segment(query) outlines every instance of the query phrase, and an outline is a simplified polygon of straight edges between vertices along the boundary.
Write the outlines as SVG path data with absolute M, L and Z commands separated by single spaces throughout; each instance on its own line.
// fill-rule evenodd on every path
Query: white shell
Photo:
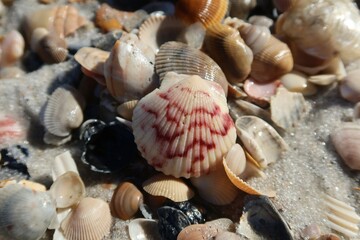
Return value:
M 69 171 L 75 172 L 75 173 L 79 174 L 75 161 L 72 157 L 69 150 L 64 152 L 58 155 L 53 159 L 52 164 L 52 168 L 51 166 L 52 172 L 52 177 L 53 181 L 54 181 L 60 176 Z
M 320 74 L 318 75 L 314 75 L 309 77 L 308 81 L 314 84 L 322 86 L 326 86 L 331 84 L 335 82 L 336 82 L 337 78 L 338 77 L 334 74 Z
M 223 156 L 235 142 L 236 136 L 234 124 L 228 113 L 224 92 L 219 84 L 209 81 L 203 79 L 198 76 L 179 75 L 175 73 L 168 73 L 165 77 L 160 88 L 155 90 L 140 100 L 135 109 L 133 115 L 133 122 L 132 126 L 136 144 L 143 157 L 153 166 L 167 175 L 172 175 L 176 177 L 196 177 L 207 173 L 216 168 L 221 162 Z
M 230 149 L 226 155 L 226 157 L 224 158 L 229 168 L 233 171 L 235 175 L 239 175 L 245 170 L 246 164 L 246 160 L 245 153 L 242 147 L 238 144 L 234 144 Z
M 156 220 L 149 219 L 137 218 L 138 219 L 131 220 L 129 224 L 128 225 L 128 232 L 131 240 L 156 240 L 161 239 L 160 235 L 158 231 L 158 225 Z

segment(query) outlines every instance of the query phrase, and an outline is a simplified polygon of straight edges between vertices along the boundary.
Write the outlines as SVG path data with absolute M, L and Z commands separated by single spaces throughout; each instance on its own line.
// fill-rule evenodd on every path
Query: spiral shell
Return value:
M 222 157 L 234 143 L 236 137 L 234 125 L 228 113 L 225 96 L 221 87 L 216 83 L 205 80 L 195 75 L 189 76 L 172 73 L 168 73 L 165 77 L 160 88 L 155 90 L 141 99 L 134 110 L 133 119 L 133 131 L 136 143 L 139 150 L 148 163 L 164 173 L 168 175 L 172 175 L 176 177 L 197 177 L 214 169 L 219 163 Z

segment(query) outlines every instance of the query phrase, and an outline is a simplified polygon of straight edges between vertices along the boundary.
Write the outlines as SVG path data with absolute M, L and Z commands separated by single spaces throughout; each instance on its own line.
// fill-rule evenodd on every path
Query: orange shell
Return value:
M 107 4 L 103 3 L 105 4 L 100 5 L 102 6 L 97 10 L 95 20 L 96 25 L 100 27 L 103 31 L 108 32 L 116 30 L 120 30 L 123 28 L 123 24 L 122 24 L 125 20 L 135 14 L 131 12 L 120 11 L 111 7 Z

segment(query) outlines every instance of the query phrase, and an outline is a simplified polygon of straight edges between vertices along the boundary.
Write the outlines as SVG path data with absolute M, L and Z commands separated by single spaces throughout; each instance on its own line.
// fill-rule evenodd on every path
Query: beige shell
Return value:
M 117 217 L 123 220 L 127 220 L 133 217 L 137 213 L 139 209 L 139 205 L 143 203 L 143 195 L 138 189 L 135 185 L 129 182 L 121 182 L 115 190 L 112 197 L 110 206 L 111 210 L 113 216 Z
M 155 196 L 162 196 L 167 198 L 175 202 L 181 202 L 186 201 L 190 199 L 194 196 L 194 192 L 186 184 L 182 179 L 171 176 L 167 176 L 163 174 L 158 174 L 143 182 L 143 189 L 148 193 Z
M 194 224 L 186 227 L 181 230 L 177 237 L 177 240 L 195 240 L 212 239 L 218 234 L 218 230 L 215 228 L 209 225 L 203 224 Z
M 50 189 L 50 193 L 55 202 L 57 208 L 67 208 L 72 206 L 78 203 L 81 199 L 85 197 L 85 186 L 81 178 L 78 173 L 69 171 L 58 177 L 52 185 Z
M 62 222 L 60 228 L 64 235 L 66 239 L 71 240 L 95 240 L 102 239 L 105 235 L 109 233 L 111 225 L 112 220 L 109 207 L 107 203 L 100 199 L 85 197 L 80 202 L 69 214 Z
M 316 85 L 308 81 L 308 76 L 300 72 L 294 70 L 284 75 L 280 78 L 280 80 L 283 86 L 288 90 L 292 92 L 297 92 L 301 93 L 305 96 L 309 96 L 314 95 L 318 92 L 318 89 Z
M 356 213 L 355 209 L 346 203 L 339 200 L 328 195 L 325 195 L 325 199 L 324 202 L 327 208 L 326 215 L 328 219 L 328 226 L 332 229 L 336 230 L 336 231 L 341 233 L 350 238 L 356 237 L 359 233 L 359 229 L 358 225 L 360 222 L 360 216 Z
M 260 118 L 253 116 L 242 116 L 237 119 L 235 123 L 236 128 L 238 136 L 243 144 L 247 150 L 251 155 L 259 164 L 263 168 L 267 167 L 270 164 L 280 159 L 284 151 L 288 148 L 287 145 L 280 135 L 277 133 L 275 129 L 266 122 Z
M 96 25 L 102 29 L 103 31 L 108 32 L 116 30 L 120 30 L 123 29 L 123 25 L 125 21 L 132 17 L 135 14 L 132 12 L 121 11 L 111 7 L 108 4 L 104 3 L 97 9 L 96 14 L 95 21 Z
M 186 27 L 180 34 L 177 39 L 177 41 L 183 42 L 190 46 L 191 47 L 198 49 L 201 49 L 203 45 L 203 43 L 205 36 L 206 30 L 203 25 L 199 22 L 196 22 Z
M 138 149 L 150 165 L 167 175 L 172 175 L 176 177 L 197 177 L 208 173 L 215 168 L 220 162 L 223 156 L 235 142 L 236 136 L 234 124 L 228 112 L 225 95 L 220 85 L 214 82 L 204 80 L 198 76 L 179 75 L 175 73 L 169 73 L 164 77 L 160 89 L 155 90 L 141 99 L 134 110 L 132 127 L 135 139 Z
M 334 74 L 320 74 L 318 75 L 314 75 L 309 77 L 308 81 L 314 84 L 322 86 L 326 86 L 330 85 L 335 82 L 336 82 L 337 78 L 338 77 Z
M 134 107 L 135 109 L 137 102 L 138 104 L 138 100 L 130 100 L 132 101 L 128 101 L 121 104 L 117 107 L 117 112 L 119 115 L 127 120 L 131 121 L 133 113 Z
M 272 26 L 273 26 L 274 22 L 271 18 L 261 15 L 252 15 L 248 20 L 249 23 L 253 25 L 260 26 L 264 27 L 269 28 Z
M 340 93 L 343 98 L 351 102 L 356 103 L 360 101 L 360 83 L 359 78 L 360 70 L 354 70 L 348 73 L 348 74 L 343 81 L 341 81 L 339 89 L 340 89 Z
M 257 1 L 255 0 L 245 0 L 247 1 L 241 0 L 231 0 L 229 1 L 230 5 L 230 10 L 229 14 L 231 17 L 235 17 L 241 19 L 246 19 L 251 10 L 256 7 L 257 3 Z
M 228 167 L 233 171 L 235 175 L 239 175 L 245 170 L 246 164 L 246 158 L 245 153 L 243 149 L 240 145 L 236 143 L 230 149 L 224 158 L 226 162 Z
M 57 178 L 69 171 L 79 174 L 75 161 L 72 157 L 70 151 L 66 151 L 56 156 L 55 157 L 51 162 L 51 173 L 53 181 L 56 181 Z
M 242 238 L 237 234 L 233 232 L 223 231 L 222 231 L 218 233 L 214 239 L 215 240 L 241 240 L 244 238 Z
M 282 83 L 278 80 L 266 83 L 261 83 L 251 78 L 247 78 L 243 84 L 243 88 L 247 95 L 247 100 L 265 108 L 269 106 L 269 104 L 271 96 L 275 95 L 277 89 L 281 84 Z
M 183 43 L 177 42 L 167 42 L 161 46 L 159 51 L 155 59 L 155 64 L 156 72 L 160 77 L 161 82 L 166 73 L 173 71 L 179 74 L 197 75 L 206 80 L 214 81 L 220 84 L 224 90 L 226 95 L 228 91 L 228 83 L 225 76 L 223 72 L 217 63 L 208 56 L 199 50 L 191 47 Z
M 25 41 L 23 37 L 18 31 L 14 30 L 13 30 L 0 37 L 0 68 L 6 67 L 7 66 L 12 65 L 22 57 L 24 53 L 25 47 Z
M 251 69 L 251 65 L 253 61 L 253 54 L 251 50 L 244 42 L 237 30 L 226 25 L 219 24 L 215 24 L 208 28 L 206 34 L 204 41 L 204 44 L 208 53 L 211 58 L 215 60 L 224 72 L 227 79 L 229 83 L 233 84 L 237 84 L 243 81 L 249 74 Z
M 205 224 L 213 227 L 219 230 L 226 231 L 235 232 L 235 225 L 233 221 L 231 219 L 227 218 L 218 218 L 213 220 L 205 222 Z
M 0 180 L 0 188 L 3 188 L 9 185 L 13 184 L 17 184 L 24 187 L 32 190 L 38 192 L 44 192 L 46 191 L 46 187 L 42 184 L 35 182 L 27 180 L 21 180 L 17 182 L 16 180 L 10 179 L 6 179 L 4 180 Z
M 51 95 L 46 106 L 44 114 L 44 125 L 46 130 L 52 134 L 58 136 L 63 137 L 67 136 L 71 133 L 72 129 L 76 128 L 80 126 L 83 120 L 83 114 L 82 110 L 84 107 L 84 101 L 83 97 L 79 94 L 77 90 L 72 87 L 68 85 L 63 85 L 55 90 Z

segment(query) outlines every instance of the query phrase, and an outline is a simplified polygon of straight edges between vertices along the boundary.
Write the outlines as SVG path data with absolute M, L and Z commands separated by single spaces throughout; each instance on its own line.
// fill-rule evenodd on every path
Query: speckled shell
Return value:
M 123 220 L 127 220 L 133 217 L 137 213 L 139 209 L 139 205 L 143 202 L 143 195 L 138 189 L 135 185 L 129 182 L 121 182 L 118 186 L 114 191 L 114 193 L 112 197 L 110 206 L 111 210 L 113 216 L 117 217 Z
M 97 199 L 89 197 L 82 199 L 75 209 L 72 210 L 66 218 L 62 221 L 60 229 L 63 233 L 66 239 L 71 240 L 95 240 L 102 239 L 110 230 L 112 220 L 109 207 L 107 203 L 100 199 Z
M 194 196 L 194 192 L 186 184 L 182 179 L 171 176 L 167 176 L 163 174 L 158 174 L 143 182 L 143 189 L 148 193 L 154 196 L 162 196 L 170 199 L 175 202 L 181 202 L 186 201 L 190 199 Z
M 178 235 L 177 240 L 195 240 L 212 239 L 218 234 L 218 230 L 215 228 L 211 226 L 203 224 L 194 224 L 188 226 L 181 230 L 181 231 Z
M 198 76 L 179 75 L 175 73 L 168 73 L 165 77 L 160 88 L 155 90 L 140 100 L 134 111 L 133 118 L 133 132 L 137 146 L 143 157 L 153 166 L 167 175 L 172 175 L 176 177 L 197 177 L 203 174 L 207 174 L 217 166 L 221 161 L 222 157 L 235 142 L 236 136 L 234 124 L 228 113 L 225 95 L 221 87 L 216 83 L 202 79 Z
M 155 59 L 155 64 L 156 72 L 160 77 L 161 82 L 167 72 L 173 71 L 180 74 L 198 75 L 199 76 L 206 80 L 214 81 L 220 84 L 224 90 L 226 95 L 228 90 L 228 83 L 225 76 L 223 72 L 217 63 L 208 56 L 199 50 L 191 47 L 183 43 L 177 42 L 167 42 L 161 46 L 159 51 Z
M 50 225 L 52 221 L 56 216 L 56 210 L 55 206 L 47 192 L 40 192 L 29 189 L 18 184 L 12 184 L 0 189 L 0 236 L 4 239 L 10 239 L 19 240 L 26 239 L 33 240 L 40 239 Z
M 210 26 L 216 23 L 220 23 L 224 17 L 228 9 L 228 4 L 229 6 L 228 0 L 200 0 L 196 1 L 190 0 L 178 0 L 175 6 L 175 15 L 181 19 L 188 23 L 200 22 L 206 27 Z
M 214 24 L 207 29 L 206 35 L 204 40 L 204 44 L 208 53 L 210 57 L 216 61 L 224 72 L 227 79 L 231 84 L 237 84 L 243 81 L 249 74 L 251 69 L 251 65 L 253 60 L 253 54 L 251 50 L 244 42 L 237 30 L 226 25 L 218 24 Z

